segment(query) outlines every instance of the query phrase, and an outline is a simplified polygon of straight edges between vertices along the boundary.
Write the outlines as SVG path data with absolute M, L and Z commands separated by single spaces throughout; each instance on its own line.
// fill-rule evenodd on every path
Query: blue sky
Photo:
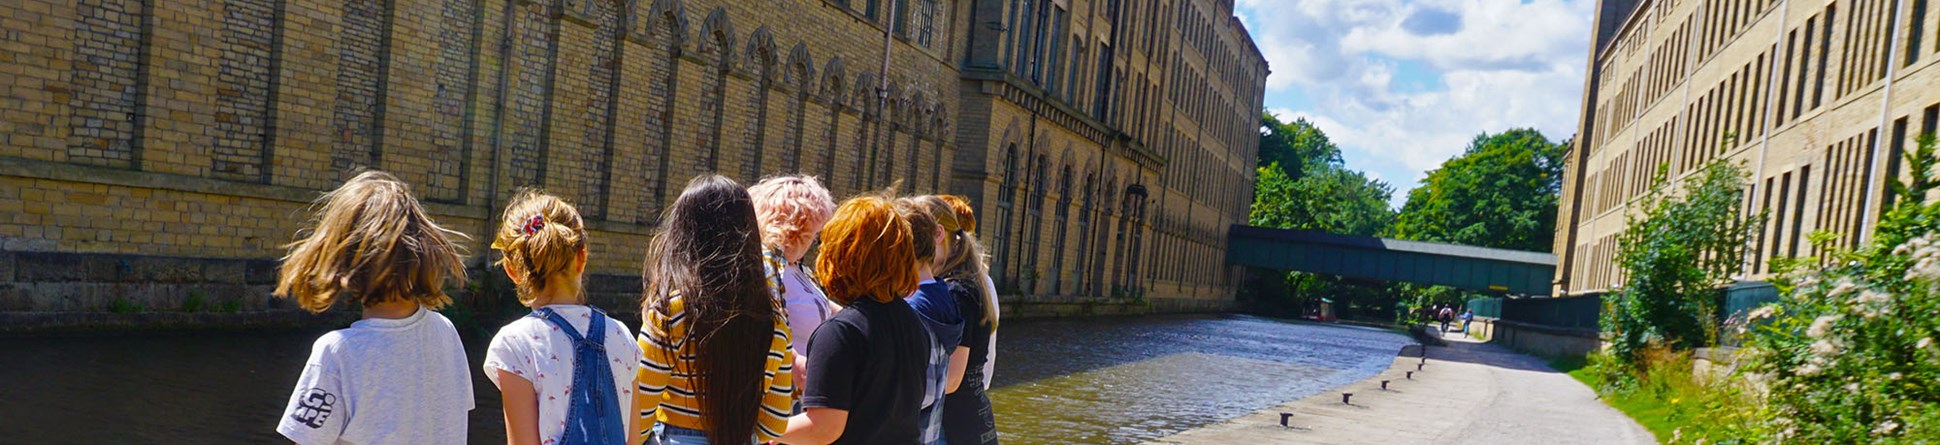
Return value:
M 1458 154 L 1476 134 L 1532 126 L 1556 142 L 1571 136 L 1576 124 L 1591 32 L 1594 0 L 1236 0 L 1236 11 L 1271 65 L 1264 106 L 1284 120 L 1302 116 L 1315 123 L 1341 148 L 1347 165 L 1396 186 L 1393 205 L 1398 207 L 1429 169 Z

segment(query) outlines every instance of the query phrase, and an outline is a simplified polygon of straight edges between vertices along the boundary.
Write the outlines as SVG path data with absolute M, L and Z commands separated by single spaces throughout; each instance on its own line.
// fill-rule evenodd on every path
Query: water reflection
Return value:
M 1131 318 L 1011 322 L 1002 331 L 998 374 L 993 393 L 1004 444 L 1119 444 L 1134 443 L 1228 418 L 1364 378 L 1386 367 L 1406 338 L 1386 331 L 1295 324 L 1243 316 L 1155 316 Z M 322 331 L 265 333 L 220 333 L 0 340 L 0 435 L 7 443 L 268 443 L 284 441 L 273 429 L 312 342 Z M 472 443 L 503 443 L 499 393 L 478 372 L 485 335 L 466 336 L 478 406 L 471 415 Z

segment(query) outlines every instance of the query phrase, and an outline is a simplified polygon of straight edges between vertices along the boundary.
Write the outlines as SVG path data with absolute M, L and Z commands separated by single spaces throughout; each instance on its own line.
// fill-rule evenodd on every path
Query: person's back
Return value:
M 937 443 L 943 436 L 942 418 L 944 406 L 943 402 L 949 385 L 948 378 L 951 354 L 961 342 L 965 326 L 964 321 L 958 313 L 958 304 L 948 284 L 940 281 L 927 281 L 920 284 L 917 293 L 907 300 L 922 320 L 930 333 L 930 365 L 926 375 L 926 383 L 923 407 L 920 416 L 923 420 L 922 431 L 922 443 Z
M 432 444 L 466 442 L 466 416 L 474 406 L 468 364 L 458 334 L 449 320 L 435 312 L 423 309 L 404 319 L 364 319 L 318 338 L 277 431 L 301 444 L 353 443 L 360 444 L 393 443 Z
M 925 324 L 909 305 L 900 299 L 886 303 L 861 298 L 823 324 L 810 339 L 810 362 L 822 365 L 810 367 L 803 402 L 804 407 L 845 409 L 849 412 L 850 425 L 833 444 L 920 444 L 920 413 L 930 363 L 931 345 Z
M 454 234 L 433 222 L 409 193 L 409 186 L 387 173 L 366 170 L 319 199 L 313 226 L 302 230 L 303 238 L 292 245 L 279 266 L 275 296 L 289 298 L 306 311 L 321 313 L 341 304 L 359 306 L 362 320 L 318 338 L 275 429 L 298 444 L 373 443 L 450 444 L 466 443 L 467 412 L 475 406 L 465 351 L 451 322 L 435 311 L 451 302 L 441 290 L 453 282 L 464 283 L 464 261 L 446 234 Z

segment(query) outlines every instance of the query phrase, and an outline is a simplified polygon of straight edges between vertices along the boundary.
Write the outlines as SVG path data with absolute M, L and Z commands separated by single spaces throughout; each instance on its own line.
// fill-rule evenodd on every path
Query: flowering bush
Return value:
M 1626 281 L 1607 297 L 1600 325 L 1609 338 L 1618 366 L 1601 368 L 1610 378 L 1622 378 L 1642 370 L 1644 350 L 1655 347 L 1686 350 L 1711 344 L 1716 327 L 1715 318 L 1718 290 L 1731 282 L 1731 275 L 1741 267 L 1740 259 L 1761 214 L 1748 218 L 1741 215 L 1746 173 L 1737 163 L 1716 160 L 1678 185 L 1666 180 L 1666 171 L 1659 169 L 1637 211 L 1626 214 L 1627 228 L 1619 236 L 1616 260 Z
M 1783 296 L 1780 302 L 1753 311 L 1750 318 L 1769 321 L 1751 329 L 1746 340 L 1751 360 L 1746 368 L 1765 389 L 1762 442 L 1807 443 L 1929 443 L 1940 439 L 1940 335 L 1940 203 L 1926 204 L 1925 197 L 1936 185 L 1929 175 L 1934 164 L 1934 142 L 1928 135 L 1909 158 L 1914 179 L 1907 185 L 1894 184 L 1895 206 L 1883 216 L 1870 242 L 1854 251 L 1831 250 L 1823 259 L 1800 259 L 1777 282 Z

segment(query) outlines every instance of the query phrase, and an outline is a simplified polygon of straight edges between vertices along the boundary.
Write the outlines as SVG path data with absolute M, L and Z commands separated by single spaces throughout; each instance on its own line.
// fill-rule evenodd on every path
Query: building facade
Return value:
M 1625 228 L 1624 218 L 1661 168 L 1673 182 L 1696 172 L 1706 163 L 1721 159 L 1742 164 L 1751 174 L 1743 209 L 1749 215 L 1768 214 L 1749 246 L 1740 279 L 1757 282 L 1771 278 L 1773 259 L 1816 256 L 1820 251 L 1807 237 L 1814 232 L 1832 233 L 1831 246 L 1852 247 L 1868 239 L 1882 209 L 1891 204 L 1887 182 L 1909 175 L 1903 158 L 1917 135 L 1934 132 L 1940 111 L 1940 5 L 1924 0 L 1748 0 L 1602 0 L 1599 7 L 1577 144 L 1568 158 L 1556 248 L 1561 258 L 1556 283 L 1560 295 L 1599 293 L 1618 287 L 1624 280 L 1615 265 L 1616 237 Z
M 983 211 L 983 237 L 1002 252 L 1003 280 L 1014 295 L 1085 295 L 1108 280 L 1161 296 L 1231 301 L 1231 285 L 1217 250 L 1226 224 L 1244 218 L 1254 146 L 1238 127 L 1213 130 L 1213 122 L 1255 121 L 1265 66 L 1231 15 L 1231 1 L 1113 1 L 1155 20 L 1134 32 L 1088 22 L 1134 12 L 1084 4 L 982 0 L 493 0 L 214 0 L 202 2 L 24 0 L 0 5 L 0 202 L 0 311 L 102 311 L 127 307 L 164 311 L 204 305 L 242 311 L 289 308 L 267 297 L 277 258 L 303 223 L 310 201 L 361 167 L 389 170 L 412 184 L 438 221 L 467 234 L 473 264 L 483 264 L 498 208 L 520 187 L 541 187 L 578 205 L 593 232 L 589 290 L 623 308 L 637 296 L 640 255 L 661 213 L 693 175 L 715 171 L 748 183 L 769 173 L 800 172 L 822 177 L 838 197 L 900 184 L 901 191 L 968 193 Z M 1187 51 L 1201 81 L 1174 85 L 1156 69 L 1181 58 L 1185 12 L 1209 18 L 1205 50 Z M 1031 77 L 1000 62 L 984 45 L 1030 40 L 1030 54 Z M 1173 96 L 1226 98 L 1191 117 L 1165 97 L 1163 86 L 1186 90 Z M 1204 264 L 1219 273 L 1163 275 L 1164 261 Z M 1131 35 L 1146 43 L 1140 49 L 1100 50 Z M 993 16 L 1040 17 L 1015 27 Z M 1193 139 L 1159 144 L 1186 127 Z M 1082 84 L 1084 101 L 1061 84 Z

